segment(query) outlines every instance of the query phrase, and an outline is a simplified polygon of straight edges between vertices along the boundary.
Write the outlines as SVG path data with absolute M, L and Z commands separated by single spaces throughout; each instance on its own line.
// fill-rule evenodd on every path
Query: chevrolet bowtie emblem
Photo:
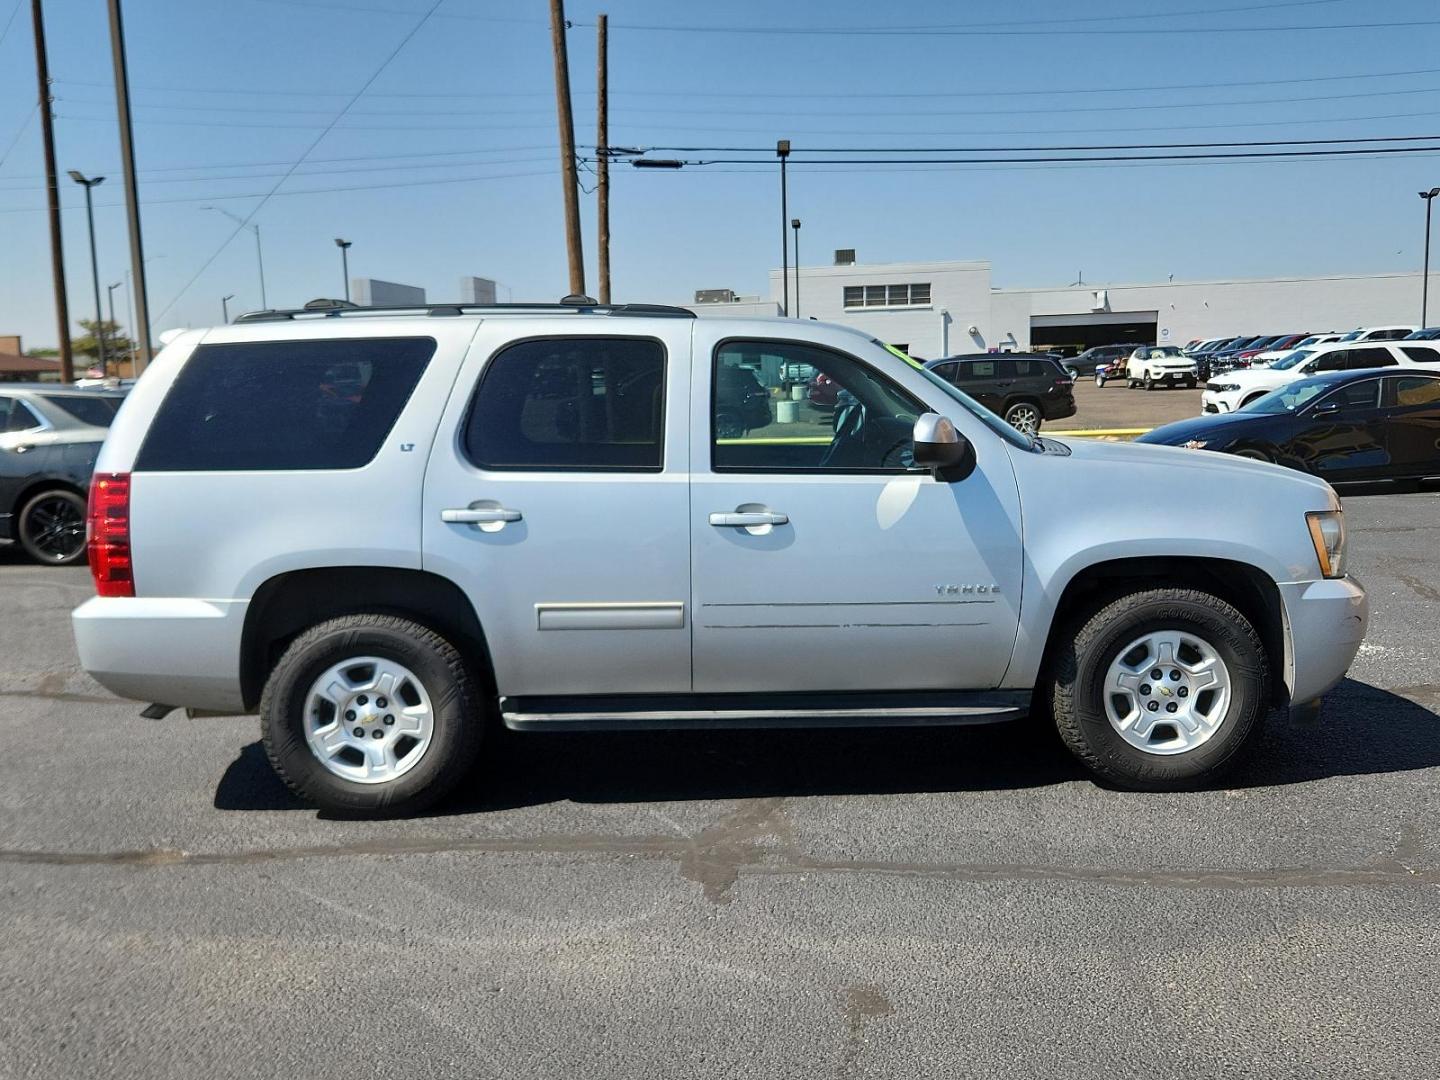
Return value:
M 1160 692 L 1163 696 L 1171 696 L 1171 691 L 1166 687 L 1163 686 L 1159 688 Z

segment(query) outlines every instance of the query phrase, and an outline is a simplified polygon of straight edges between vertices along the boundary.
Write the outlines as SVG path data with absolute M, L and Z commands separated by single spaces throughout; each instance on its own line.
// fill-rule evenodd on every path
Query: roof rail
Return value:
M 362 307 L 340 300 L 313 300 L 300 309 L 262 310 L 242 314 L 234 318 L 233 323 L 248 323 L 293 320 L 297 318 L 317 318 L 409 315 L 431 317 L 454 317 L 468 314 L 533 312 L 540 313 L 566 313 L 626 316 L 696 318 L 695 313 L 684 307 L 652 304 L 554 303 L 506 303 L 484 304 L 450 303 Z

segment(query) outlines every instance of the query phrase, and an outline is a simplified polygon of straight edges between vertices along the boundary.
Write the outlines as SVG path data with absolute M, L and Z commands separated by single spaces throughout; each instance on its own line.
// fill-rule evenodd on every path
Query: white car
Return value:
M 1297 349 L 1267 367 L 1235 370 L 1218 375 L 1208 383 L 1202 397 L 1202 413 L 1228 413 L 1237 411 L 1255 400 L 1300 378 L 1328 371 L 1364 369 L 1394 366 L 1440 366 L 1440 343 L 1409 343 L 1373 341 L 1362 346 L 1355 342 L 1336 342 L 1311 348 Z
M 1388 325 L 1355 329 L 1339 338 L 1340 341 L 1348 342 L 1353 341 L 1370 341 L 1403 339 L 1420 328 L 1413 325 Z
M 1311 335 L 1283 349 L 1277 349 L 1264 351 L 1251 358 L 1251 367 L 1265 367 L 1299 349 L 1309 349 L 1322 344 L 1326 344 L 1338 341 L 1342 335 L 1338 333 L 1331 332 Z
M 1189 388 L 1194 388 L 1198 381 L 1197 361 L 1183 353 L 1178 346 L 1140 346 L 1132 352 L 1126 363 L 1126 377 L 1131 388 L 1142 386 L 1148 391 L 1159 385 L 1184 385 Z

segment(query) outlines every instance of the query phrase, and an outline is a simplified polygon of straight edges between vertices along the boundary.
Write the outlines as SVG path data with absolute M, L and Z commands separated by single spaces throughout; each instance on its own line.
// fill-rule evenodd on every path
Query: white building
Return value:
M 855 326 L 925 359 L 993 349 L 1020 350 L 1049 345 L 1088 346 L 1123 342 L 1183 344 L 1191 340 L 1233 335 L 1352 329 L 1357 326 L 1413 323 L 1419 317 L 1422 276 L 1419 272 L 1077 286 L 1065 288 L 993 288 L 990 263 L 982 260 L 802 266 L 790 273 L 790 314 Z M 771 270 L 769 301 L 752 298 L 688 305 L 701 315 L 780 314 L 781 271 Z

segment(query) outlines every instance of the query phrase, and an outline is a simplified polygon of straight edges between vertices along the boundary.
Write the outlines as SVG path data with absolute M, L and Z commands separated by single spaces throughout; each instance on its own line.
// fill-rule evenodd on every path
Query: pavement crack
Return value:
M 113 866 L 149 870 L 197 866 L 241 866 L 296 860 L 437 855 L 586 855 L 675 861 L 685 879 L 698 883 L 712 903 L 730 903 L 734 885 L 741 876 L 836 874 L 918 877 L 964 884 L 1007 883 L 1069 883 L 1116 888 L 1194 889 L 1235 891 L 1286 888 L 1378 888 L 1440 885 L 1440 868 L 1413 865 L 1420 855 L 1418 837 L 1411 829 L 1404 832 L 1394 852 L 1356 866 L 1275 867 L 1255 869 L 1152 869 L 1072 866 L 1035 863 L 983 863 L 823 859 L 801 853 L 793 846 L 781 814 L 783 799 L 753 800 L 695 837 L 579 835 L 528 837 L 406 838 L 227 852 L 193 852 L 170 848 L 93 852 L 0 849 L 0 865 Z M 779 842 L 772 846 L 755 842 L 767 836 Z
M 1402 583 L 1423 599 L 1433 602 L 1440 603 L 1440 589 L 1415 576 L 1397 572 L 1395 576 Z

